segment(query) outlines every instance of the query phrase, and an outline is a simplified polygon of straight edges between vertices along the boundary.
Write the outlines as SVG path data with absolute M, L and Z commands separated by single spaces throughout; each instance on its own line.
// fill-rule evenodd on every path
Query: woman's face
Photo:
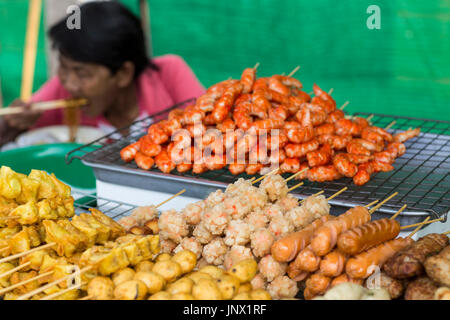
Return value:
M 84 98 L 88 100 L 88 104 L 83 109 L 84 113 L 90 117 L 96 117 L 104 113 L 112 105 L 116 98 L 117 92 L 117 79 L 107 67 L 97 64 L 91 63 L 77 62 L 60 54 L 58 74 L 60 80 L 65 89 L 75 98 Z

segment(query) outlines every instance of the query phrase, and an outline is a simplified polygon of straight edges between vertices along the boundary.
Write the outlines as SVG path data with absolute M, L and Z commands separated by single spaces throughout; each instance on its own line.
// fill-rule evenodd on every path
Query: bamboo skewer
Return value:
M 406 209 L 407 205 L 407 204 L 403 205 L 390 219 L 390 220 L 394 220 L 400 213 Z
M 4 217 L 0 217 L 0 220 L 9 220 L 21 218 L 18 216 L 6 216 Z
M 364 206 L 364 207 L 368 208 L 373 205 L 377 203 L 378 202 L 380 201 L 378 200 L 376 200 L 372 202 Z
M 334 198 L 340 194 L 344 192 L 349 188 L 347 187 L 345 187 L 343 188 L 334 194 L 332 195 L 328 198 L 327 197 L 327 201 L 328 201 Z
M 259 67 L 260 63 L 258 61 L 253 68 L 253 69 L 257 69 Z
M 335 88 L 331 88 L 328 93 L 330 95 L 331 95 L 334 89 Z
M 70 291 L 78 289 L 82 286 L 86 285 L 88 283 L 86 282 L 76 285 L 72 286 L 60 291 L 54 293 L 44 297 L 38 300 L 52 300 L 52 299 L 64 294 Z
M 155 208 L 157 208 L 168 202 L 176 197 L 180 195 L 186 191 L 186 189 L 184 189 L 180 191 L 176 194 L 172 196 L 166 200 L 157 205 Z
M 384 204 L 388 201 L 394 197 L 399 193 L 397 192 L 394 193 L 379 203 L 374 207 L 369 210 L 369 213 L 372 214 L 374 212 Z
M 72 99 L 68 100 L 56 100 L 44 102 L 33 103 L 30 108 L 20 107 L 9 107 L 0 109 L 0 116 L 18 114 L 22 113 L 26 111 L 39 111 L 39 112 L 56 109 L 67 108 L 73 108 L 81 106 L 87 103 L 87 99 Z
M 262 180 L 267 176 L 274 174 L 280 169 L 278 168 L 275 169 L 271 171 L 259 178 L 253 181 L 252 184 L 254 184 Z
M 400 229 L 402 230 L 417 226 L 421 226 L 432 223 L 446 219 L 444 217 L 436 219 L 430 220 L 428 219 L 430 218 L 429 216 L 427 220 L 426 218 L 423 222 L 409 225 L 405 226 L 402 226 Z
M 0 274 L 0 279 L 4 277 L 14 273 L 26 267 L 31 264 L 30 260 L 29 262 L 27 262 L 18 266 L 18 267 L 12 269 L 2 274 Z
M 368 121 L 369 121 L 375 116 L 372 114 L 370 115 L 368 115 L 370 116 L 365 119 Z
M 316 193 L 311 195 L 312 196 L 316 196 L 321 194 L 325 192 L 322 190 Z M 301 205 L 306 199 L 306 198 L 302 200 L 300 202 Z
M 293 179 L 294 178 L 307 170 L 308 170 L 308 168 L 304 168 L 306 169 L 303 169 L 300 171 L 292 175 L 286 179 L 285 178 L 285 182 L 287 182 Z
M 299 187 L 305 183 L 301 182 L 299 183 L 296 185 L 295 185 L 287 190 L 289 191 L 287 192 L 290 192 L 295 189 Z
M 51 243 L 34 248 L 27 251 L 10 256 L 0 259 L 0 263 L 1 263 L 16 259 L 31 253 L 36 251 L 45 249 L 55 245 L 57 244 L 53 242 L 54 243 Z
M 424 221 L 424 223 L 420 225 L 412 232 L 406 237 L 408 238 L 412 238 L 412 236 L 418 232 L 422 227 L 425 223 L 426 222 L 430 219 L 429 215 Z
M 386 130 L 390 129 L 394 124 L 395 126 L 396 121 L 395 120 L 393 121 L 385 127 L 385 131 Z
M 4 247 L 0 249 L 0 253 L 3 253 L 1 252 L 6 251 L 10 248 L 7 246 L 5 247 Z
M 71 274 L 59 279 L 52 282 L 35 290 L 32 291 L 18 297 L 17 300 L 26 300 L 31 297 L 43 291 L 56 285 L 60 283 L 83 273 L 92 269 L 92 266 L 88 266 L 80 270 L 80 272 L 78 273 Z
M 340 108 L 339 106 L 339 110 L 344 110 L 344 109 L 349 103 L 349 101 L 346 101 Z
M 288 77 L 292 77 L 300 68 L 300 66 L 298 66 L 288 74 Z
M 2 295 L 21 286 L 31 282 L 34 281 L 35 281 L 50 275 L 54 273 L 54 271 L 50 271 L 29 279 L 16 284 L 0 290 L 0 295 Z
M 448 231 L 447 231 L 443 233 L 441 233 L 445 235 L 450 234 L 450 230 Z

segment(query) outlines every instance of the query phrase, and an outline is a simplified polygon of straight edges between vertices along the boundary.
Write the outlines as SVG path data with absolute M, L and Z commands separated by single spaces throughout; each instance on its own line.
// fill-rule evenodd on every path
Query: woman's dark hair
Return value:
M 133 63 L 135 67 L 135 72 L 134 76 L 136 79 L 147 66 L 158 71 L 158 67 L 153 63 L 147 53 L 146 42 L 144 34 L 140 20 L 129 10 L 117 1 L 101 1 L 97 2 L 90 2 L 80 6 L 80 29 L 70 29 L 67 25 L 67 17 L 63 19 L 51 27 L 49 31 L 49 35 L 53 43 L 54 48 L 58 50 L 61 54 L 79 62 L 96 63 L 107 67 L 113 74 L 122 66 L 124 62 L 129 61 Z

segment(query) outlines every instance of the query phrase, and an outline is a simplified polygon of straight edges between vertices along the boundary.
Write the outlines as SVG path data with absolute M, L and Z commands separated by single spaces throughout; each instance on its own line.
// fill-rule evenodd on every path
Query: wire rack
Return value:
M 349 188 L 329 203 L 348 207 L 362 204 L 366 204 L 378 199 L 382 199 L 395 192 L 399 194 L 383 207 L 384 212 L 395 212 L 404 204 L 409 205 L 404 212 L 413 215 L 433 214 L 437 216 L 446 215 L 450 208 L 450 122 L 433 120 L 365 113 L 355 113 L 362 117 L 372 116 L 371 121 L 373 125 L 384 128 L 395 121 L 389 130 L 393 134 L 407 129 L 421 127 L 421 134 L 417 137 L 406 142 L 406 153 L 401 157 L 397 158 L 394 164 L 395 170 L 385 173 L 381 172 L 372 176 L 370 181 L 363 186 L 355 186 L 350 178 L 345 178 L 334 181 L 322 183 L 306 181 L 304 185 L 292 192 L 296 196 L 303 198 L 323 190 L 326 196 L 331 195 L 345 187 Z M 146 171 L 139 169 L 134 162 L 126 163 L 121 160 L 119 153 L 122 148 L 137 140 L 146 133 L 148 127 L 152 122 L 166 118 L 170 110 L 193 102 L 190 100 L 151 117 L 135 122 L 129 129 L 129 133 L 117 138 L 118 131 L 72 151 L 66 155 L 66 162 L 69 163 L 76 158 L 80 159 L 89 166 L 103 166 L 109 169 L 128 173 L 135 176 L 160 177 L 178 181 L 183 180 L 193 184 L 200 184 L 205 182 L 211 182 L 213 186 L 225 186 L 242 177 L 248 180 L 251 176 L 244 174 L 234 176 L 226 168 L 214 171 L 209 171 L 200 175 L 187 172 L 181 174 L 175 171 L 169 174 L 164 174 L 156 168 Z M 299 181 L 290 180 L 289 186 L 295 185 Z
M 115 220 L 119 219 L 130 214 L 137 207 L 135 206 L 118 201 L 112 200 L 107 199 L 90 194 L 80 194 L 83 196 L 74 201 L 75 213 L 78 214 L 88 211 L 91 207 L 99 210 L 103 213 Z

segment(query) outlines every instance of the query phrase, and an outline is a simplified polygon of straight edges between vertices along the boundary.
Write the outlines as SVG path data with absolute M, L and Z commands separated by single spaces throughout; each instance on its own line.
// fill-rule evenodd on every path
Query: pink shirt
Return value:
M 159 68 L 159 72 L 148 68 L 141 74 L 137 80 L 137 99 L 140 112 L 140 116 L 156 113 L 170 107 L 175 104 L 191 98 L 195 98 L 205 93 L 205 89 L 198 80 L 193 72 L 183 59 L 176 55 L 170 54 L 155 58 L 152 60 Z M 54 77 L 44 84 L 32 97 L 32 102 L 37 102 L 70 98 L 70 94 L 63 87 L 58 77 Z M 59 109 L 44 112 L 35 125 L 34 128 L 53 125 L 63 124 L 63 110 Z M 93 126 L 108 125 L 107 120 L 102 116 L 95 118 L 90 118 L 82 114 L 81 121 L 81 125 Z

